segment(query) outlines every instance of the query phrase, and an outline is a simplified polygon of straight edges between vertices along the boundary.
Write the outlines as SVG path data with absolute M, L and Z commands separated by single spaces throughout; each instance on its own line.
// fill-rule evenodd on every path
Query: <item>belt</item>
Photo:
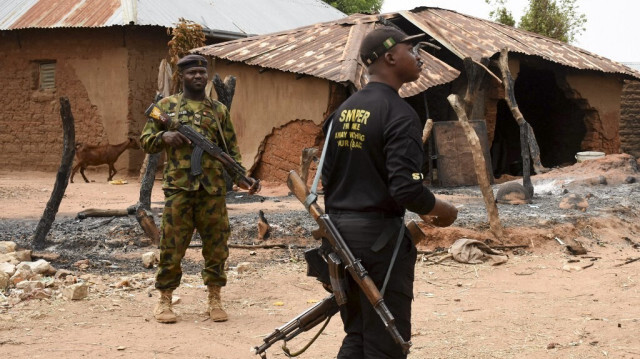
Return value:
M 349 211 L 333 210 L 326 212 L 333 217 L 344 218 L 352 218 L 375 219 L 384 219 L 399 218 L 403 216 L 391 213 L 381 212 L 363 212 Z

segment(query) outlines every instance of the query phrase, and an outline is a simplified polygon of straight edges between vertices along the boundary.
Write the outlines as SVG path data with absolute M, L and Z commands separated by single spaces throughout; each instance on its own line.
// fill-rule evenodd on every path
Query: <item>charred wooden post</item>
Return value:
M 469 123 L 466 113 L 458 95 L 452 94 L 447 98 L 457 115 L 471 147 L 471 150 L 474 161 L 474 166 L 479 185 L 481 189 L 489 217 L 490 229 L 498 241 L 502 242 L 503 234 L 503 229 L 499 219 L 497 207 L 486 168 L 485 158 L 484 158 L 479 139 L 475 131 Z
M 147 237 L 151 239 L 153 245 L 159 245 L 160 241 L 160 233 L 157 225 L 156 225 L 152 211 L 148 208 L 142 207 L 138 207 L 135 213 L 137 222 L 138 222 L 145 233 Z
M 503 79 L 503 83 L 505 88 L 505 98 L 511 111 L 513 116 L 518 124 L 520 131 L 521 154 L 523 162 L 523 185 L 532 197 L 534 193 L 534 191 L 530 176 L 530 163 L 531 159 L 530 155 L 533 156 L 534 164 L 534 169 L 536 173 L 542 173 L 548 170 L 542 166 L 540 159 L 540 153 L 535 136 L 531 127 L 526 121 L 520 111 L 515 99 L 514 84 L 514 80 L 510 72 L 508 65 L 508 48 L 503 48 L 500 53 L 499 64 Z
M 226 76 L 223 83 L 218 74 L 215 74 L 213 80 L 213 84 L 219 101 L 225 105 L 230 112 L 233 98 L 235 92 L 236 82 L 236 78 L 233 76 Z
M 32 242 L 33 249 L 43 249 L 45 240 L 50 230 L 65 192 L 70 176 L 73 161 L 75 154 L 75 132 L 74 119 L 70 107 L 69 99 L 65 97 L 60 97 L 60 111 L 63 127 L 63 152 L 60 166 L 57 173 L 56 180 L 53 191 L 40 220 L 38 224 Z
M 236 82 L 236 78 L 233 76 L 226 76 L 223 82 L 216 72 L 212 81 L 218 100 L 222 103 L 227 107 L 228 111 L 231 111 L 231 107 L 233 99 L 235 92 Z M 232 190 L 233 186 L 233 181 L 231 177 L 226 170 L 223 170 L 223 173 L 228 191 Z M 222 148 L 226 151 L 226 145 Z
M 126 216 L 132 213 L 133 209 L 105 209 L 89 208 L 78 213 L 77 216 L 78 219 L 85 219 L 89 217 L 119 217 Z
M 486 67 L 480 66 L 469 57 L 466 57 L 463 61 L 468 82 L 464 98 L 464 108 L 467 118 L 471 117 L 473 106 L 477 97 L 477 95 L 482 85 L 485 75 L 487 72 Z M 488 59 L 483 57 L 482 61 L 488 63 Z

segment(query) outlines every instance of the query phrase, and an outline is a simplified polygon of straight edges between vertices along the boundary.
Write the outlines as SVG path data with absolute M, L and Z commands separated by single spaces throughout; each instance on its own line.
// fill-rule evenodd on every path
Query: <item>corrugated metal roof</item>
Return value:
M 364 67 L 358 59 L 358 51 L 362 38 L 371 30 L 378 19 L 378 15 L 364 15 L 356 14 L 342 20 L 317 24 L 289 31 L 231 41 L 196 49 L 193 51 L 201 54 L 257 66 L 313 76 L 340 83 L 353 83 L 359 90 L 367 81 L 367 75 Z M 402 97 L 412 96 L 434 86 L 452 81 L 459 75 L 458 71 L 423 51 L 420 52 L 427 71 L 423 71 L 419 80 L 404 85 L 400 91 Z
M 637 71 L 640 71 L 640 62 L 625 62 L 622 64 L 633 69 Z
M 640 77 L 639 73 L 619 63 L 571 45 L 533 33 L 497 23 L 444 9 L 436 8 L 419 7 L 409 11 L 403 11 L 399 14 L 439 42 L 460 58 L 470 57 L 477 61 L 483 57 L 490 57 L 505 47 L 509 47 L 509 51 L 538 56 L 550 61 L 575 68 L 594 70 L 611 73 L 620 73 L 636 77 Z
M 151 25 L 173 27 L 181 17 L 193 21 L 208 29 L 248 35 L 276 32 L 320 22 L 335 20 L 346 15 L 320 0 L 141 0 L 3 0 L 0 4 L 0 30 L 10 30 L 28 28 L 85 27 L 101 27 L 117 25 Z
M 379 16 L 356 14 L 343 19 L 309 26 L 279 33 L 221 43 L 194 50 L 199 53 L 227 60 L 318 77 L 341 83 L 350 82 L 360 89 L 367 80 L 365 68 L 357 62 L 357 49 L 362 38 L 378 20 Z M 468 56 L 477 61 L 484 57 L 491 57 L 505 47 L 514 52 L 541 57 L 549 61 L 575 68 L 622 74 L 640 78 L 640 73 L 631 68 L 574 46 L 533 33 L 440 8 L 419 7 L 410 11 L 382 14 L 387 19 L 403 17 L 462 59 Z M 449 82 L 456 78 L 459 72 L 428 54 L 422 53 L 427 69 L 418 81 L 405 85 L 400 92 L 405 97 L 418 93 L 429 87 Z

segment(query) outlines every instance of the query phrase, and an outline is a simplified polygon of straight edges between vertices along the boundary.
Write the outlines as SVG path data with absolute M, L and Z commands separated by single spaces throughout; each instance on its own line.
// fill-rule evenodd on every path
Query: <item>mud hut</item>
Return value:
M 376 22 L 389 21 L 410 34 L 425 33 L 429 42 L 439 48 L 428 47 L 422 56 L 429 61 L 420 80 L 401 93 L 414 107 L 426 122 L 427 116 L 435 121 L 434 138 L 438 137 L 438 126 L 458 119 L 445 98 L 450 94 L 465 95 L 467 78 L 463 60 L 469 58 L 477 62 L 487 59 L 487 70 L 498 76 L 486 76 L 474 103 L 469 118 L 481 124 L 477 130 L 486 137 L 486 151 L 491 153 L 494 175 L 499 176 L 506 173 L 516 175 L 522 172 L 518 127 L 505 100 L 505 86 L 493 78 L 500 77 L 498 58 L 502 49 L 508 48 L 508 67 L 515 80 L 515 97 L 522 113 L 532 128 L 539 145 L 542 165 L 552 167 L 575 162 L 576 153 L 582 151 L 601 151 L 609 154 L 622 152 L 621 136 L 630 124 L 621 120 L 621 102 L 624 80 L 640 80 L 640 73 L 626 66 L 568 44 L 511 27 L 440 8 L 419 7 L 412 10 L 378 15 L 353 15 L 346 18 L 283 32 L 211 45 L 194 51 L 215 58 L 217 72 L 238 76 L 234 120 L 239 128 L 252 130 L 244 133 L 248 138 L 249 154 L 254 154 L 254 175 L 267 179 L 281 179 L 289 169 L 298 168 L 300 149 L 317 145 L 323 140 L 319 127 L 325 117 L 353 91 L 360 89 L 367 80 L 364 69 L 355 56 L 360 39 Z M 445 153 L 441 145 L 433 143 L 433 162 L 424 166 L 454 173 L 463 171 L 466 161 L 459 161 L 463 153 Z M 468 179 L 439 179 L 450 185 L 473 184 L 473 173 Z
M 143 112 L 155 97 L 159 63 L 167 54 L 168 30 L 182 18 L 193 21 L 203 26 L 209 44 L 293 28 L 317 22 L 338 19 L 346 16 L 319 0 L 285 1 L 246 0 L 241 8 L 234 0 L 185 0 L 178 3 L 168 0 L 145 1 L 137 0 L 7 0 L 0 5 L 0 79 L 3 85 L 0 89 L 2 104 L 0 111 L 0 166 L 5 170 L 31 170 L 52 171 L 58 169 L 63 144 L 58 100 L 62 95 L 69 98 L 75 119 L 77 142 L 96 144 L 123 142 L 130 135 L 137 136 L 146 120 Z M 142 151 L 126 151 L 115 165 L 122 172 L 137 172 L 144 157 Z

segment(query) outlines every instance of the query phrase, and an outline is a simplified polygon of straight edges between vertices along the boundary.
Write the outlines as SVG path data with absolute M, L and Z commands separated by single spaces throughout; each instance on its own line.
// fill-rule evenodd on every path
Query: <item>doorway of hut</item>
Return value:
M 581 150 L 581 144 L 586 133 L 586 127 L 584 121 L 586 113 L 578 104 L 579 99 L 568 98 L 565 91 L 561 89 L 555 75 L 560 72 L 530 67 L 522 63 L 514 87 L 517 104 L 526 121 L 532 126 L 540 151 L 540 157 L 543 166 L 549 168 L 564 166 L 576 163 L 575 154 Z M 523 171 L 520 144 L 519 128 L 505 100 L 498 100 L 496 124 L 491 150 L 492 163 L 495 179 L 504 174 L 521 176 Z M 531 161 L 531 174 L 533 174 L 533 161 Z

